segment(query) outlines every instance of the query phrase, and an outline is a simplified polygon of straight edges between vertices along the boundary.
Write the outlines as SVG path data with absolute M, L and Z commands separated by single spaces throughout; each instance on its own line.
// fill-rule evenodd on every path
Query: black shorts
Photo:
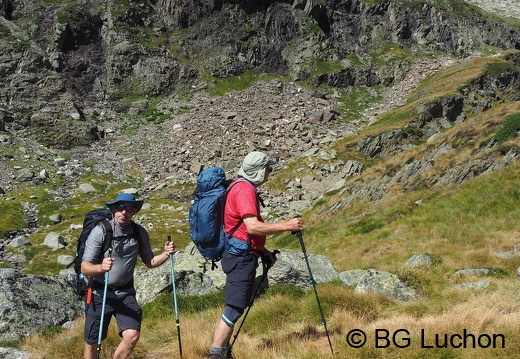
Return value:
M 142 311 L 136 300 L 135 295 L 127 295 L 124 299 L 106 298 L 106 303 L 104 311 L 103 332 L 102 339 L 105 339 L 107 335 L 107 330 L 112 316 L 115 316 L 117 322 L 119 335 L 121 336 L 123 331 L 129 329 L 134 329 L 140 332 L 142 319 Z M 99 331 L 102 308 L 102 297 L 98 295 L 92 295 L 92 303 L 85 305 L 85 312 L 86 316 L 85 320 L 84 339 L 86 343 L 93 344 L 98 342 Z
M 225 296 L 226 305 L 228 305 L 243 309 L 249 305 L 252 294 L 255 281 L 256 269 L 258 266 L 258 257 L 251 254 L 244 256 L 239 256 L 224 252 L 221 262 L 224 273 L 226 273 Z

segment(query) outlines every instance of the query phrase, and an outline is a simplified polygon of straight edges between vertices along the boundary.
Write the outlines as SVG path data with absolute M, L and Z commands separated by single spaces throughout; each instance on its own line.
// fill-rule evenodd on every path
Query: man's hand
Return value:
M 106 272 L 110 271 L 112 267 L 115 260 L 115 258 L 111 257 L 108 257 L 104 258 L 101 264 L 101 272 Z
M 303 223 L 301 217 L 296 217 L 291 219 L 286 222 L 288 228 L 286 229 L 289 231 L 293 232 L 297 232 L 302 231 L 303 227 Z
M 262 260 L 266 262 L 267 268 L 271 268 L 276 262 L 277 261 L 276 254 L 280 253 L 279 252 L 278 250 L 270 251 L 266 249 L 264 249 L 264 251 L 262 253 Z
M 171 255 L 175 254 L 176 250 L 176 246 L 174 242 L 172 241 L 167 241 L 165 244 L 164 248 L 166 253 L 169 255 L 171 254 Z

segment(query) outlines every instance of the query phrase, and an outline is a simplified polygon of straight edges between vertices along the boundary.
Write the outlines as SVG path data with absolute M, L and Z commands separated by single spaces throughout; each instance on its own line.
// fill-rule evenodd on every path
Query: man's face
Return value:
M 264 179 L 262 183 L 266 183 L 268 180 L 268 178 L 271 172 L 272 172 L 272 168 L 271 166 L 267 166 L 265 170 Z
M 132 218 L 134 214 L 138 212 L 138 208 L 131 202 L 119 202 L 112 205 L 112 210 L 114 214 L 114 217 L 117 223 L 123 226 L 130 223 Z

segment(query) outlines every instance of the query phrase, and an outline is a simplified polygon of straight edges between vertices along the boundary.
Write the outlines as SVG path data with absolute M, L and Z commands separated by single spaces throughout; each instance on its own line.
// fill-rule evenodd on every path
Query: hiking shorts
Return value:
M 122 336 L 122 331 L 129 329 L 140 331 L 142 318 L 142 311 L 136 300 L 135 295 L 129 295 L 123 298 L 106 298 L 106 303 L 104 311 L 103 332 L 102 339 L 105 339 L 107 335 L 107 330 L 112 316 L 115 316 L 117 322 L 119 335 Z M 86 343 L 91 344 L 97 343 L 98 339 L 102 306 L 102 297 L 98 295 L 92 295 L 92 303 L 85 305 L 85 312 L 86 316 L 85 320 L 84 339 Z
M 230 306 L 242 309 L 246 308 L 249 305 L 252 294 L 255 281 L 256 269 L 258 266 L 258 257 L 251 254 L 248 254 L 244 256 L 233 255 L 225 251 L 221 261 L 223 271 L 226 273 L 225 294 L 225 303 Z

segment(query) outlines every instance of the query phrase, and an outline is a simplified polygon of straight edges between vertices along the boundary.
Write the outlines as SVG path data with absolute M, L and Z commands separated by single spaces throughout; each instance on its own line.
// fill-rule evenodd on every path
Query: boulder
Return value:
M 407 267 L 415 268 L 418 267 L 431 267 L 432 263 L 432 259 L 430 255 L 426 254 L 421 254 L 419 255 L 415 255 L 411 257 L 406 261 L 404 265 Z
M 278 255 L 276 264 L 269 270 L 268 275 L 269 283 L 277 283 L 292 284 L 302 288 L 307 289 L 311 287 L 310 277 L 306 262 L 302 253 L 297 251 L 282 249 Z M 314 280 L 317 283 L 330 282 L 339 276 L 333 266 L 331 261 L 325 256 L 317 254 L 308 254 L 308 259 Z
M 66 244 L 64 239 L 59 233 L 55 232 L 50 232 L 46 237 L 43 244 L 53 249 L 60 249 L 65 248 Z
M 362 270 L 358 269 L 339 273 L 340 280 L 347 286 L 355 287 L 355 291 L 363 293 L 368 292 L 372 292 L 390 297 L 402 302 L 409 302 L 418 299 L 418 295 L 414 289 L 409 287 L 394 274 L 373 269 Z
M 216 262 L 217 267 L 213 270 L 211 262 L 205 261 L 193 244 L 189 244 L 183 252 L 177 252 L 174 256 L 174 265 L 176 292 L 181 295 L 193 295 L 197 296 L 211 293 L 224 289 L 225 281 L 225 275 L 222 270 L 220 262 Z M 308 290 L 311 286 L 309 273 L 302 253 L 291 250 L 281 250 L 277 257 L 277 263 L 268 271 L 268 284 L 278 283 L 292 284 Z M 157 268 L 150 270 L 136 270 L 135 281 L 138 302 L 142 304 L 151 301 L 162 292 L 172 290 L 171 273 L 171 264 L 168 262 Z M 338 275 L 329 259 L 323 255 L 309 254 L 308 259 L 314 279 L 317 283 L 329 282 L 335 279 Z M 262 276 L 262 266 L 260 263 L 256 274 L 257 278 Z
M 6 342 L 17 341 L 32 334 L 40 332 L 52 325 L 61 325 L 77 317 L 83 312 L 83 302 L 78 299 L 71 282 L 62 277 L 35 275 L 26 275 L 15 269 L 0 269 L 0 342 Z

